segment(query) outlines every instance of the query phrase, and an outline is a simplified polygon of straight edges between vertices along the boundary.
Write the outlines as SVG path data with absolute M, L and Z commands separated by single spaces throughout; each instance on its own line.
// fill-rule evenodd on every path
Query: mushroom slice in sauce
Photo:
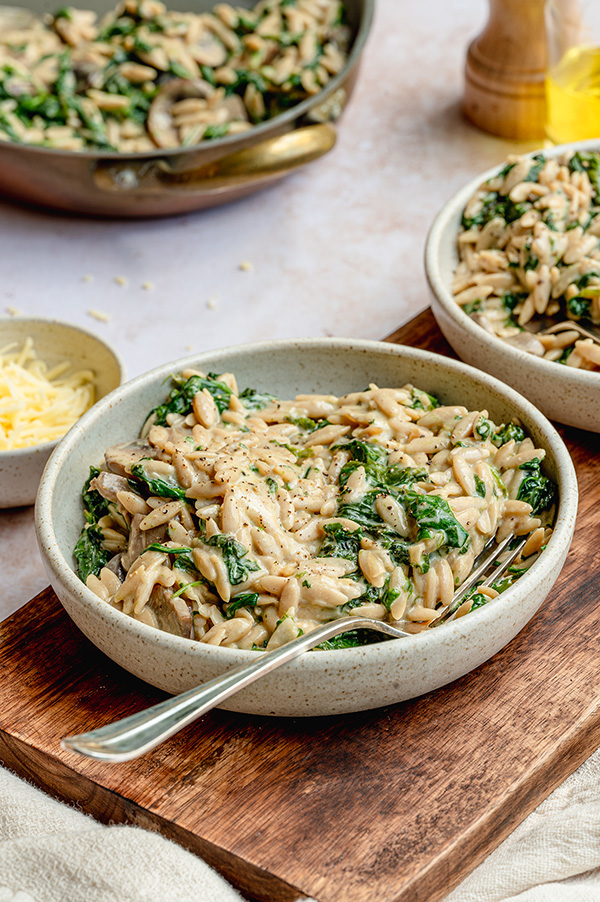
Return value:
M 179 596 L 173 599 L 173 590 L 159 585 L 155 585 L 150 596 L 147 606 L 156 619 L 157 627 L 162 630 L 178 636 L 190 638 L 192 633 L 192 621 L 190 609 L 184 599 Z
M 110 472 L 125 477 L 131 476 L 132 466 L 144 459 L 150 458 L 154 459 L 161 455 L 160 449 L 155 448 L 144 442 L 139 441 L 111 447 L 105 453 L 105 462 L 107 467 Z
M 90 490 L 96 490 L 107 500 L 114 503 L 118 502 L 117 495 L 118 492 L 129 490 L 129 484 L 126 477 L 107 471 L 101 471 L 90 483 Z
M 197 99 L 206 101 L 207 127 L 212 124 L 219 125 L 235 121 L 248 121 L 248 115 L 242 100 L 236 94 L 218 99 L 223 93 L 222 89 L 216 89 L 203 79 L 173 79 L 162 86 L 157 93 L 150 107 L 148 115 L 148 131 L 157 146 L 165 148 L 177 148 L 186 143 L 174 118 L 174 106 L 181 101 L 189 99 Z M 203 126 L 199 125 L 200 132 L 197 139 L 202 139 Z
M 542 343 L 531 333 L 525 331 L 503 340 L 507 343 L 518 349 L 540 357 L 544 356 L 545 349 Z
M 215 89 L 207 82 L 201 79 L 173 79 L 162 86 L 157 93 L 150 107 L 148 114 L 148 130 L 156 146 L 168 148 L 180 146 L 178 131 L 173 121 L 172 110 L 173 105 L 179 101 L 190 98 L 197 98 L 207 100 L 213 96 Z
M 155 543 L 162 544 L 168 540 L 168 534 L 167 525 L 165 524 L 146 530 L 141 530 L 139 525 L 143 518 L 141 514 L 135 514 L 132 518 L 127 551 L 122 556 L 122 564 L 127 571 L 132 564 L 146 549 L 150 545 Z
M 196 42 L 190 45 L 187 49 L 194 60 L 201 65 L 212 67 L 219 67 L 225 63 L 228 55 L 227 50 L 221 41 L 211 32 L 205 28 Z

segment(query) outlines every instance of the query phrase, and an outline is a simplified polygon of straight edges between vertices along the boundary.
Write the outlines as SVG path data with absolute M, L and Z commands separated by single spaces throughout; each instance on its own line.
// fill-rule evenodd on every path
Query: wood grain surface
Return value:
M 145 707 L 164 696 L 113 665 L 78 632 L 49 588 L 0 626 L 0 760 L 58 798 L 71 802 L 105 822 L 128 822 L 158 831 L 205 858 L 253 901 L 284 902 L 311 897 L 321 902 L 435 902 L 443 897 L 600 744 L 600 691 L 598 677 L 598 625 L 599 577 L 597 436 L 565 428 L 563 434 L 575 459 L 581 494 L 577 532 L 563 573 L 542 610 L 506 648 L 484 665 L 448 687 L 409 702 L 364 713 L 321 719 L 268 719 L 214 711 L 138 761 L 115 765 L 93 762 L 61 750 L 60 736 L 84 731 Z M 450 353 L 428 311 L 389 338 L 398 342 Z

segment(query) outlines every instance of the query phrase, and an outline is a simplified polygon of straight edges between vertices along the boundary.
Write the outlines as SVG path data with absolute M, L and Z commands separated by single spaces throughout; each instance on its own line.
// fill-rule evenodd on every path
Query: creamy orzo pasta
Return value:
M 576 330 L 567 328 L 556 334 L 529 333 L 560 321 L 596 325 L 600 324 L 600 155 L 596 152 L 568 152 L 558 157 L 533 156 L 511 156 L 500 173 L 484 182 L 471 197 L 463 213 L 458 243 L 460 261 L 455 273 L 452 288 L 455 299 L 472 318 L 489 331 L 517 347 L 543 358 L 573 367 L 600 371 L 600 346 Z
M 382 619 L 414 632 L 422 631 L 452 599 L 455 589 L 465 581 L 486 543 L 510 536 L 529 536 L 521 555 L 503 580 L 490 589 L 475 589 L 456 613 L 461 616 L 493 599 L 536 559 L 549 537 L 555 502 L 555 485 L 539 470 L 544 456 L 517 423 L 494 425 L 486 411 L 470 411 L 458 404 L 440 405 L 437 399 L 412 385 L 392 389 L 375 385 L 342 396 L 307 394 L 286 401 L 252 389 L 239 392 L 233 374 L 207 375 L 189 370 L 176 377 L 168 399 L 151 412 L 137 441 L 107 449 L 101 468 L 93 467 L 83 492 L 86 522 L 75 550 L 79 575 L 100 598 L 139 621 L 200 642 L 246 649 L 274 648 L 325 622 L 350 613 Z M 338 648 L 369 641 L 370 635 L 354 631 L 324 645 Z

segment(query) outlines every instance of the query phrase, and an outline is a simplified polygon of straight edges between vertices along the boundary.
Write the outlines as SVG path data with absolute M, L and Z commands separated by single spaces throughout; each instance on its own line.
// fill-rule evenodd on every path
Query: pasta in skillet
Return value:
M 540 470 L 544 454 L 515 422 L 496 426 L 485 411 L 470 411 L 459 405 L 441 406 L 436 398 L 412 385 L 384 389 L 376 385 L 345 395 L 301 395 L 287 401 L 250 389 L 239 392 L 233 374 L 207 375 L 189 370 L 176 377 L 169 398 L 150 413 L 138 441 L 107 449 L 101 469 L 93 467 L 83 491 L 86 522 L 74 552 L 80 577 L 103 600 L 140 621 L 171 633 L 210 644 L 247 649 L 272 649 L 321 624 L 349 613 L 383 619 L 415 633 L 426 628 L 472 571 L 475 560 L 489 540 L 528 535 L 526 546 L 506 577 L 492 588 L 474 589 L 454 616 L 461 616 L 493 599 L 534 562 L 549 537 L 557 488 Z M 372 634 L 356 630 L 324 643 L 322 648 L 343 647 L 373 641 Z

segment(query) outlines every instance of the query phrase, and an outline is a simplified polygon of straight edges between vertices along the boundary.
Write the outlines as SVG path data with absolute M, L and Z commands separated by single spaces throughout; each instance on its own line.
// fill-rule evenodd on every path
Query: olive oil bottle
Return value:
M 550 68 L 546 77 L 546 135 L 554 143 L 561 143 L 592 138 L 600 138 L 600 46 L 577 46 L 569 49 L 558 64 Z

